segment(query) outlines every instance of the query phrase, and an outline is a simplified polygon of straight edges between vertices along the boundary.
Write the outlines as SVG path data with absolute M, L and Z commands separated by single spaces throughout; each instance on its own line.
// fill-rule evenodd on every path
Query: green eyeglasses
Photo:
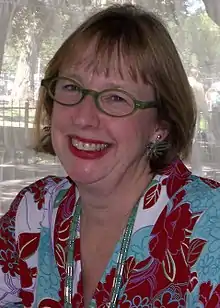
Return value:
M 98 92 L 93 90 L 82 88 L 75 80 L 65 77 L 57 77 L 55 78 L 43 79 L 40 84 L 46 88 L 47 92 L 51 99 L 60 104 L 66 106 L 73 106 L 80 103 L 86 95 L 91 95 L 94 99 L 97 108 L 102 112 L 110 116 L 115 117 L 124 117 L 132 114 L 138 109 L 156 108 L 158 106 L 157 101 L 141 101 L 137 100 L 131 95 L 125 91 L 118 89 L 109 89 Z

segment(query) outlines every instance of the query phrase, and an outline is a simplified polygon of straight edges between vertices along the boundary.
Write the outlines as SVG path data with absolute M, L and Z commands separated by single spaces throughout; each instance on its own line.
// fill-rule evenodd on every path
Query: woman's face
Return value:
M 91 95 L 86 95 L 82 102 L 74 106 L 67 107 L 54 102 L 52 117 L 52 140 L 54 149 L 62 164 L 67 173 L 75 183 L 82 184 L 98 184 L 100 181 L 112 184 L 112 182 L 119 183 L 122 178 L 126 177 L 128 180 L 134 177 L 136 173 L 142 173 L 148 166 L 145 151 L 146 146 L 150 141 L 154 141 L 158 135 L 163 133 L 158 126 L 157 119 L 157 109 L 155 108 L 140 110 L 129 116 L 121 118 L 112 117 L 105 114 L 98 110 Z M 119 88 L 129 93 L 138 100 L 146 101 L 150 101 L 154 100 L 154 92 L 152 87 L 140 81 L 136 83 L 129 77 L 122 79 L 119 73 L 110 74 L 108 78 L 103 74 L 97 74 L 90 71 L 82 66 L 76 66 L 60 71 L 60 76 L 64 76 L 74 78 L 83 88 L 92 89 L 99 92 L 110 88 Z M 83 151 L 83 146 L 86 147 Z

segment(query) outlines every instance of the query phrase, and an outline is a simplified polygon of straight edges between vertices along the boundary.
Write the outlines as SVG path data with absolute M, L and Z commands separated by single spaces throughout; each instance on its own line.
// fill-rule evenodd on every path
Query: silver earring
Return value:
M 51 126 L 46 126 L 44 127 L 43 128 L 43 132 L 46 133 L 50 133 L 51 131 Z
M 146 153 L 149 160 L 154 160 L 159 158 L 165 154 L 169 148 L 169 143 L 166 141 L 160 141 L 162 137 L 160 136 L 162 135 L 158 135 L 156 139 L 157 140 L 153 142 L 149 142 L 149 143 L 146 147 Z
M 43 134 L 41 140 L 42 143 L 47 143 L 49 138 L 51 138 L 51 126 L 46 126 L 41 130 L 43 130 Z

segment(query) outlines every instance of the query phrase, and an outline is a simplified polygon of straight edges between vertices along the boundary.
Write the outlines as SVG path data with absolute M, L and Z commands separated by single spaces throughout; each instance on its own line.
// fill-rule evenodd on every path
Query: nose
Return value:
M 79 104 L 76 105 L 71 108 L 72 116 L 72 120 L 74 125 L 78 125 L 82 128 L 89 127 L 98 127 L 98 126 L 100 122 L 99 115 L 100 111 L 97 108 L 94 99 L 91 95 L 87 94 L 82 100 Z

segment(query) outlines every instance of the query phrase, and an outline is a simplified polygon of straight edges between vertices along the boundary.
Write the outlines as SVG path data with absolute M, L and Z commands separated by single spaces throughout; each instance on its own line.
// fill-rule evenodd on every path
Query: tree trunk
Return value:
M 10 32 L 9 27 L 11 26 L 11 22 L 14 14 L 14 12 L 17 6 L 17 1 L 2 0 L 4 1 L 0 3 L 0 30 L 1 28 L 0 35 L 0 73 L 1 73 L 3 61 L 5 47 L 6 39 L 7 41 L 8 32 Z

